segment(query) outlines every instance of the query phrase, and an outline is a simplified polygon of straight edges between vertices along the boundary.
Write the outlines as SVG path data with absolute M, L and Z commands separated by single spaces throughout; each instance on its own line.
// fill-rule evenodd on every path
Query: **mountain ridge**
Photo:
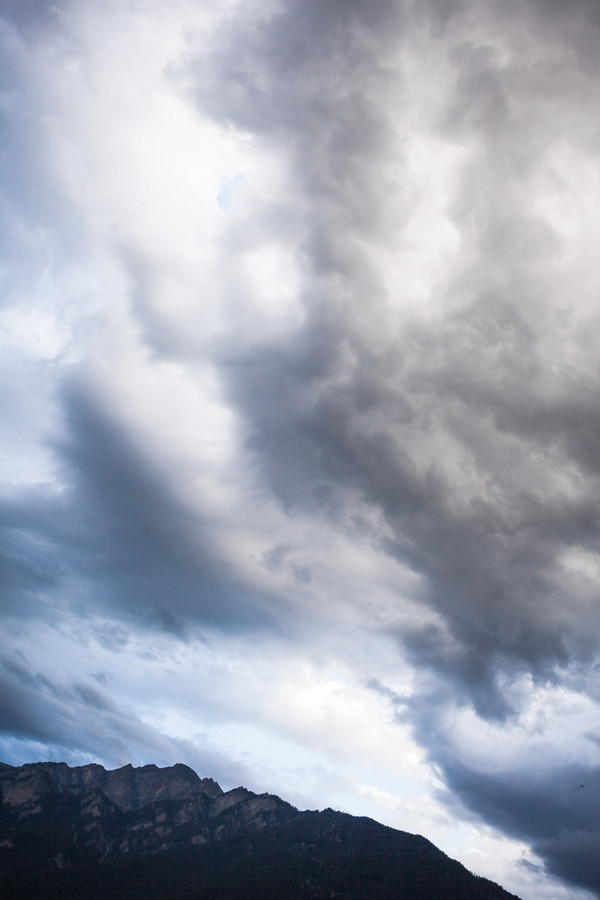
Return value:
M 356 817 L 329 809 L 301 811 L 275 795 L 257 794 L 241 786 L 225 792 L 212 778 L 201 778 L 183 763 L 163 768 L 151 765 L 108 770 L 95 763 L 70 768 L 66 763 L 44 762 L 15 767 L 0 763 L 0 868 L 6 875 L 7 898 L 24 896 L 90 898 L 166 897 L 229 900 L 250 896 L 270 900 L 285 898 L 317 898 L 395 900 L 519 900 L 496 884 L 471 873 L 423 837 L 392 829 L 365 817 Z

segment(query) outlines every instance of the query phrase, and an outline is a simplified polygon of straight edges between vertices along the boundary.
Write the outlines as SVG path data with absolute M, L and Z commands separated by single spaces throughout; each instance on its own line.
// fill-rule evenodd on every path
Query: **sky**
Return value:
M 228 789 L 240 785 L 277 794 L 304 809 L 330 806 L 424 836 L 475 872 L 528 900 L 589 900 L 600 897 L 600 354 L 600 124 L 600 8 L 591 0 L 123 0 L 0 0 L 0 606 L 0 758 L 14 765 L 46 759 L 108 766 L 185 763 Z

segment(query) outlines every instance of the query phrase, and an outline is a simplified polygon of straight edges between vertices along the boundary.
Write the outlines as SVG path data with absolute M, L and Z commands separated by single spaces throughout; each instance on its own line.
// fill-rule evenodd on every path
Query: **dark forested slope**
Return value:
M 111 772 L 98 765 L 71 768 L 63 763 L 38 763 L 17 768 L 0 764 L 0 862 L 4 898 L 200 898 L 204 900 L 285 900 L 289 898 L 335 898 L 343 900 L 509 900 L 514 897 L 489 880 L 476 877 L 456 861 L 450 859 L 426 839 L 389 828 L 367 818 L 354 817 L 331 810 L 300 812 L 274 795 L 255 794 L 240 787 L 226 793 L 211 779 L 200 779 L 188 766 L 123 768 Z

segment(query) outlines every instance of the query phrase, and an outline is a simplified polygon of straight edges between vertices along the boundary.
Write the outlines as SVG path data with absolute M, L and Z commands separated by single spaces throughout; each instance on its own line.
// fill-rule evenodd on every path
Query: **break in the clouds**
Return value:
M 1 232 L 0 384 L 2 487 L 2 753 L 10 763 L 51 756 L 72 761 L 188 763 L 206 775 L 280 793 L 300 805 L 333 804 L 426 836 L 527 899 L 600 896 L 598 863 L 600 558 L 599 271 L 600 138 L 596 112 L 600 19 L 593 4 L 458 2 L 291 0 L 270 3 L 114 2 L 5 3 L 0 4 Z

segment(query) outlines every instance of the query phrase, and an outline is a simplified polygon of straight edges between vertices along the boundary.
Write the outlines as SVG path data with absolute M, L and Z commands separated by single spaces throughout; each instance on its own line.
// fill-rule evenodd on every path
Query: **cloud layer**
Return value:
M 336 803 L 372 802 L 369 813 L 400 827 L 445 832 L 449 849 L 471 828 L 462 859 L 526 897 L 600 896 L 597 861 L 599 557 L 598 246 L 597 14 L 588 4 L 469 2 L 428 3 L 287 1 L 280 3 L 62 3 L 1 4 L 3 145 L 0 226 L 4 250 L 1 281 L 2 553 L 4 752 L 14 762 L 45 754 L 113 763 L 183 759 L 206 775 L 274 790 L 308 804 L 330 789 Z

